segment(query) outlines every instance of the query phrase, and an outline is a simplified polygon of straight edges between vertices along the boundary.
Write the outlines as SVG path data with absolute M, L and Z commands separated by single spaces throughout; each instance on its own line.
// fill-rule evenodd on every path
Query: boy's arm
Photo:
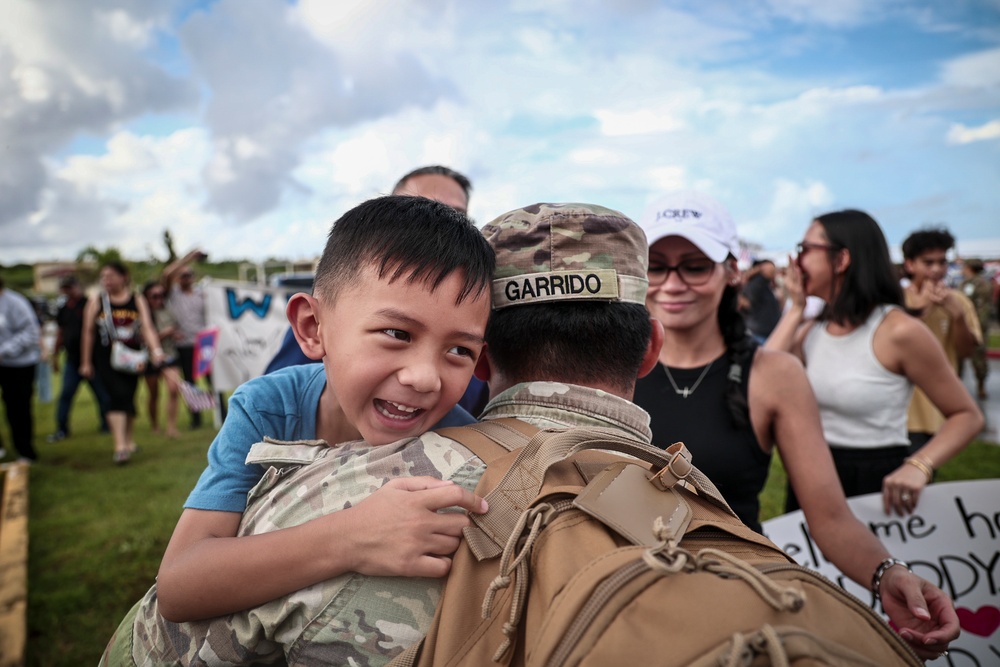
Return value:
M 157 579 L 159 612 L 168 620 L 179 622 L 213 617 L 254 607 L 327 579 L 350 571 L 379 576 L 444 576 L 451 567 L 451 555 L 459 544 L 462 529 L 470 523 L 464 512 L 438 512 L 452 506 L 475 512 L 485 512 L 485 500 L 451 482 L 425 477 L 395 478 L 358 505 L 314 519 L 298 526 L 262 534 L 236 537 L 241 518 L 240 513 L 185 509 L 168 544 Z

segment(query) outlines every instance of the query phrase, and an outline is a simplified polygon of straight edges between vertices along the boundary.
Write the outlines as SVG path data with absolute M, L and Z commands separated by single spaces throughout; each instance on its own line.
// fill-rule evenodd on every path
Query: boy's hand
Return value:
M 448 573 L 452 561 L 451 556 L 459 545 L 463 528 L 471 523 L 465 512 L 441 511 L 451 507 L 482 514 L 488 510 L 485 500 L 452 482 L 428 477 L 394 478 L 356 506 L 344 512 L 352 514 L 351 529 L 347 535 L 340 531 L 333 539 L 351 541 L 354 562 L 349 569 L 366 575 L 442 577 Z

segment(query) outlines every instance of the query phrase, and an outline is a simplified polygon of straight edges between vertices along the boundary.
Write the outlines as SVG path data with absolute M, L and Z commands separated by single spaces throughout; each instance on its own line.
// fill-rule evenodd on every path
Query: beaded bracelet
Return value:
M 933 466 L 926 460 L 916 456 L 911 456 L 904 459 L 904 463 L 910 464 L 921 470 L 927 478 L 927 482 L 931 482 L 933 480 L 934 472 Z
M 880 591 L 881 580 L 885 572 L 894 565 L 900 565 L 904 567 L 909 571 L 911 570 L 908 562 L 893 558 L 887 558 L 880 563 L 874 572 L 871 583 L 871 588 L 876 600 L 881 600 Z

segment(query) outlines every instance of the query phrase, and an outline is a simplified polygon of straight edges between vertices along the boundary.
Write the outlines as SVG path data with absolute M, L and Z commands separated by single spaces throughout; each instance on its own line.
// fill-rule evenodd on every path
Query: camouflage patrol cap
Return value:
M 648 246 L 642 229 L 624 214 L 604 207 L 577 203 L 539 203 L 506 213 L 484 226 L 483 233 L 496 252 L 496 277 L 493 283 L 493 309 L 499 309 L 515 305 L 572 300 L 623 302 L 644 304 L 647 287 Z

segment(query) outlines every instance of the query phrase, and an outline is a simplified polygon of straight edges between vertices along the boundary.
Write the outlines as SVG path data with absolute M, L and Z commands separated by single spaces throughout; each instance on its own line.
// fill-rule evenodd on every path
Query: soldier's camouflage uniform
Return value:
M 443 579 L 376 577 L 347 573 L 246 612 L 195 623 L 174 624 L 157 614 L 155 586 L 123 622 L 108 648 L 104 665 L 184 665 L 225 667 L 260 664 L 379 666 L 422 638 L 431 625 Z M 492 289 L 495 309 L 549 301 L 585 300 L 645 304 L 647 249 L 644 232 L 624 215 L 610 209 L 583 204 L 538 204 L 502 215 L 482 229 L 497 253 L 497 274 Z M 433 432 L 377 448 L 358 441 L 328 448 L 324 442 L 258 443 L 247 460 L 271 467 L 251 494 L 238 534 L 257 534 L 293 526 L 360 502 L 394 477 L 423 475 L 451 480 L 472 491 L 485 468 L 482 462 L 459 444 Z M 541 427 L 594 426 L 617 429 L 648 443 L 651 438 L 648 415 L 633 403 L 601 390 L 554 382 L 531 382 L 512 386 L 489 402 L 481 419 L 515 417 Z
M 132 662 L 108 660 L 108 664 L 221 666 L 244 665 L 352 665 L 368 667 L 383 665 L 422 636 L 429 629 L 443 580 L 417 578 L 377 577 L 348 573 L 246 612 L 202 622 L 177 624 L 166 621 L 156 613 L 155 586 L 142 601 L 133 631 Z M 462 446 L 433 432 L 377 448 L 358 441 L 330 448 L 320 441 L 297 443 L 264 442 L 254 446 L 250 455 L 256 462 L 273 465 L 252 493 L 239 532 L 243 535 L 267 532 L 295 525 L 359 502 L 393 477 L 427 475 L 451 480 L 473 490 L 485 466 Z M 584 425 L 620 429 L 632 437 L 650 441 L 649 416 L 633 403 L 599 390 L 559 383 L 538 382 L 516 385 L 488 403 L 483 418 L 517 417 L 541 427 Z
M 983 338 L 971 356 L 971 362 L 979 387 L 982 388 L 989 371 L 988 362 L 986 356 L 986 348 L 992 308 L 992 287 L 988 279 L 980 273 L 963 281 L 961 287 L 962 292 L 971 300 L 975 308 L 983 334 Z

